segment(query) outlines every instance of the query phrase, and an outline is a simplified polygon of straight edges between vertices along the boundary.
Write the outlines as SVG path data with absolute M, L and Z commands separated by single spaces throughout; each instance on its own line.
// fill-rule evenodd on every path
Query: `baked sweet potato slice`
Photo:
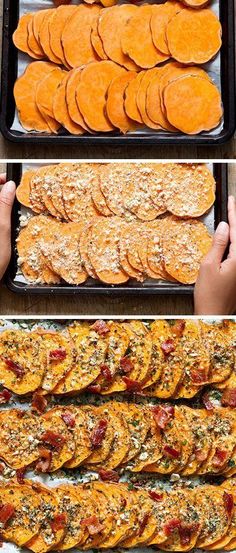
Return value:
M 75 364 L 62 383 L 61 383 L 55 388 L 54 393 L 59 394 L 80 391 L 90 385 L 100 375 L 100 367 L 104 362 L 107 346 L 106 340 L 101 337 L 97 332 L 93 330 L 87 322 L 83 322 L 69 327 L 68 330 L 74 343 L 77 353 Z
M 215 56 L 221 47 L 221 25 L 217 17 L 213 11 L 209 9 L 196 10 L 188 8 L 184 8 L 171 19 L 168 24 L 166 33 L 168 46 L 171 56 L 181 63 L 189 64 L 190 63 L 202 64 L 207 62 Z
M 18 409 L 2 410 L 0 416 L 0 443 L 1 447 L 0 454 L 1 459 L 7 463 L 13 470 L 23 469 L 38 459 L 38 446 L 37 437 L 39 432 L 40 426 L 38 418 L 26 411 L 22 411 Z M 29 441 L 29 436 L 32 436 L 31 441 Z
M 88 64 L 97 60 L 97 56 L 92 46 L 90 38 L 93 21 L 96 20 L 100 10 L 99 6 L 95 4 L 90 5 L 80 4 L 72 14 L 70 18 L 66 22 L 61 36 L 61 40 L 65 58 L 69 67 L 73 68 L 80 67 L 85 64 Z M 80 35 L 80 40 L 75 40 L 79 29 Z
M 146 108 L 147 90 L 151 81 L 158 75 L 158 68 L 153 68 L 146 71 L 145 74 L 141 80 L 138 90 L 136 98 L 137 106 L 140 113 L 142 119 L 146 126 L 158 130 L 161 128 L 159 124 L 154 123 L 154 121 L 149 118 L 148 113 Z
M 30 22 L 32 22 L 33 17 L 33 13 L 29 13 L 22 15 L 18 23 L 17 29 L 15 31 L 12 38 L 14 45 L 20 50 L 26 53 L 30 56 L 36 59 L 40 59 L 44 56 L 40 55 L 35 54 L 33 50 L 29 47 L 28 38 L 28 26 Z
M 39 29 L 39 42 L 41 47 L 44 52 L 45 56 L 49 59 L 48 60 L 56 64 L 61 64 L 61 60 L 54 53 L 51 48 L 50 41 L 49 26 L 49 22 L 56 16 L 57 10 L 52 10 L 48 11 L 43 19 Z
M 235 371 L 234 367 L 235 365 L 234 354 L 232 349 L 228 347 L 228 344 L 224 337 L 224 333 L 220 327 L 216 324 L 211 324 L 200 320 L 200 329 L 202 342 L 209 358 L 209 376 L 208 381 L 211 383 L 220 383 L 225 381 Z
M 208 211 L 215 201 L 215 180 L 213 175 L 209 168 L 204 164 L 186 164 L 171 164 L 167 166 L 166 181 L 165 191 L 164 191 L 166 207 L 168 211 L 179 217 L 199 217 Z
M 49 42 L 51 51 L 55 57 L 59 60 L 61 60 L 58 62 L 62 64 L 66 67 L 70 68 L 65 57 L 61 39 L 64 28 L 67 22 L 72 15 L 76 13 L 77 7 L 74 5 L 60 5 L 54 12 L 54 16 L 50 18 L 48 22 Z
M 82 525 L 82 521 L 93 514 L 94 505 L 85 490 L 83 490 L 82 486 L 73 486 L 69 484 L 62 484 L 53 490 L 59 502 L 59 510 L 62 514 L 66 513 L 68 523 L 67 524 L 67 529 L 66 533 L 58 547 L 59 551 L 64 551 L 74 547 L 76 547 L 85 542 L 89 535 L 88 529 Z
M 88 127 L 94 131 L 108 132 L 114 129 L 105 113 L 106 99 L 107 92 L 110 84 L 114 78 L 123 74 L 124 70 L 125 69 L 111 61 L 101 61 L 88 64 L 82 71 L 81 78 L 76 90 L 76 97 L 79 109 L 83 116 Z M 96 105 L 96 110 L 94 110 L 94 105 Z
M 187 6 L 193 8 L 202 8 L 208 5 L 209 4 L 209 0 L 183 0 L 183 3 Z
M 113 450 L 113 446 L 114 442 L 116 429 L 113 420 L 112 413 L 107 409 L 106 404 L 101 406 L 83 405 L 81 408 L 85 414 L 87 421 L 87 426 L 89 430 L 89 436 L 91 451 L 90 455 L 85 464 L 89 470 L 97 470 L 97 468 L 101 463 L 103 468 L 105 462 L 110 459 L 110 455 Z M 105 421 L 107 422 L 107 426 L 105 427 L 102 435 L 99 434 L 100 424 Z
M 164 103 L 166 110 L 167 117 L 170 123 L 181 131 L 186 134 L 197 134 L 203 131 L 211 130 L 218 126 L 221 120 L 223 112 L 220 93 L 217 87 L 211 82 L 201 77 L 194 75 L 187 75 L 170 83 L 164 90 Z
M 60 122 L 57 122 L 54 117 L 53 106 L 54 97 L 56 93 L 58 87 L 62 81 L 66 73 L 58 67 L 57 67 L 44 77 L 38 84 L 36 91 L 36 96 L 35 98 L 37 106 L 40 112 L 46 120 L 47 120 L 52 132 L 57 132 L 61 126 Z
M 70 75 L 66 74 L 63 79 L 59 85 L 55 93 L 53 100 L 53 112 L 55 120 L 59 123 L 71 134 L 79 135 L 84 133 L 84 129 L 79 125 L 72 120 L 69 114 L 68 107 L 66 99 L 66 93 L 67 85 Z
M 129 465 L 132 472 L 141 472 L 145 466 L 151 463 L 157 463 L 162 457 L 162 446 L 161 435 L 160 430 L 155 421 L 153 416 L 151 416 L 150 409 L 147 408 L 147 415 L 149 416 L 150 426 L 144 442 L 142 443 L 141 448 L 136 456 L 130 461 Z
M 166 55 L 156 49 L 152 39 L 150 24 L 151 18 L 153 11 L 153 5 L 144 5 L 139 7 L 135 14 L 127 21 L 121 36 L 121 45 L 123 52 L 127 55 L 141 68 L 151 68 L 158 64 L 163 62 L 169 58 L 169 55 Z
M 192 430 L 194 443 L 193 450 L 194 450 L 192 455 L 191 460 L 188 464 L 180 473 L 184 476 L 188 476 L 192 475 L 197 474 L 199 469 L 203 463 L 209 456 L 211 450 L 212 444 L 212 438 L 208 430 L 208 412 L 204 409 L 193 409 L 183 404 L 180 408 L 184 415 L 187 423 Z
M 23 173 L 20 183 L 16 190 L 16 197 L 20 204 L 30 208 L 32 207 L 31 202 L 30 196 L 31 188 L 31 179 L 34 174 L 34 171 L 28 170 Z
M 177 13 L 184 7 L 180 2 L 172 1 L 167 1 L 163 4 L 158 4 L 153 6 L 152 14 L 150 24 L 153 42 L 156 48 L 161 52 L 166 55 L 170 56 L 170 53 L 167 40 L 166 33 L 167 26 L 169 22 L 173 17 Z
M 92 225 L 91 236 L 91 241 L 88 247 L 88 256 L 97 275 L 100 280 L 108 284 L 121 284 L 128 281 L 129 277 L 123 270 L 120 265 L 119 254 L 119 242 L 121 229 L 123 222 L 119 219 L 115 217 L 105 219 L 104 221 L 103 218 Z
M 125 90 L 125 96 L 124 105 L 127 116 L 137 122 L 141 124 L 143 124 L 144 123 L 141 117 L 141 115 L 138 109 L 137 102 L 137 95 L 140 84 L 141 81 L 145 74 L 145 71 L 140 71 L 137 75 L 127 86 Z
M 88 459 L 92 452 L 91 447 L 91 443 L 89 437 L 88 422 L 86 413 L 78 407 L 73 405 L 69 405 L 71 406 L 65 407 L 57 408 L 57 413 L 60 413 L 62 418 L 72 432 L 75 443 L 75 448 L 74 455 L 71 460 L 67 461 L 64 465 L 66 468 L 75 468 L 82 464 Z
M 161 489 L 154 489 L 149 493 L 153 492 L 157 495 L 158 501 L 153 500 L 153 515 L 156 521 L 156 531 L 152 537 L 149 541 L 147 545 L 151 546 L 152 545 L 156 546 L 161 544 L 161 547 L 167 539 L 166 528 L 169 522 L 178 517 L 178 505 L 177 492 L 172 492 Z
M 154 384 L 160 380 L 162 375 L 163 363 L 165 359 L 163 351 L 161 347 L 161 337 L 163 329 L 165 330 L 165 324 L 163 320 L 159 320 L 151 323 L 149 333 L 150 331 L 150 336 L 152 344 L 151 356 L 150 365 L 150 371 L 147 379 L 143 386 L 143 390 L 144 389 Z
M 108 394 L 112 392 L 113 378 L 119 373 L 120 369 L 120 360 L 125 354 L 129 344 L 129 338 L 128 334 L 122 324 L 118 322 L 114 321 L 109 321 L 106 323 L 109 330 L 106 335 L 107 348 L 104 362 L 104 366 L 102 368 L 101 373 L 97 379 L 95 384 L 99 385 L 101 388 L 101 393 Z
M 36 390 L 41 385 L 46 369 L 46 353 L 40 336 L 35 333 L 31 333 L 21 330 L 7 330 L 1 333 L 0 340 L 0 377 L 1 383 L 7 388 L 19 395 L 23 395 Z
M 212 241 L 212 238 L 204 224 L 199 221 L 194 219 L 180 220 L 173 217 L 170 222 L 162 241 L 163 252 L 165 268 L 170 275 L 177 280 L 182 283 L 190 284 L 195 282 L 197 277 L 201 261 L 210 249 Z
M 205 504 L 203 523 L 201 531 L 196 544 L 197 547 L 204 548 L 212 545 L 225 535 L 227 534 L 231 522 L 232 512 L 230 517 L 226 509 L 224 499 L 224 490 L 219 487 L 209 485 L 202 487 L 202 498 Z M 215 520 L 215 524 L 213 530 L 209 524 L 211 520 Z M 199 501 L 201 497 L 201 490 L 199 487 L 198 494 Z
M 98 32 L 103 44 L 104 49 L 106 54 L 109 59 L 123 66 L 130 71 L 136 71 L 139 69 L 132 59 L 124 53 L 121 44 L 121 37 L 125 26 L 127 22 L 139 9 L 137 6 L 130 4 L 122 4 L 124 5 L 115 6 L 101 12 L 98 22 Z
M 100 489 L 95 489 L 92 482 L 84 485 L 87 495 L 93 503 L 93 512 L 95 517 L 94 522 L 94 528 L 90 527 L 89 535 L 87 539 L 83 544 L 83 550 L 89 550 L 92 548 L 97 548 L 109 537 L 113 527 L 113 517 L 111 513 L 108 508 L 107 500 L 105 494 Z
M 36 101 L 36 91 L 39 82 L 55 68 L 55 66 L 48 62 L 38 61 L 28 65 L 24 73 L 16 80 L 14 87 L 14 96 L 20 122 L 24 129 L 28 131 L 36 131 L 50 133 L 51 129 L 46 120 L 38 109 Z
M 220 408 L 213 412 L 210 422 L 210 431 L 212 438 L 212 447 L 209 455 L 198 471 L 198 474 L 220 474 L 229 468 L 229 462 L 235 449 L 236 444 L 235 441 L 235 436 L 236 420 L 234 412 Z
M 80 82 L 81 74 L 82 69 L 77 68 L 69 72 L 66 88 L 66 99 L 68 111 L 70 117 L 74 123 L 80 126 L 85 130 L 91 132 L 89 128 L 86 124 L 81 112 L 79 109 L 76 98 L 76 91 L 77 87 Z
M 129 450 L 123 460 L 122 464 L 125 465 L 136 456 L 141 449 L 142 445 L 145 441 L 150 427 L 150 419 L 149 415 L 148 410 L 139 405 L 121 402 L 121 409 L 125 417 L 130 435 L 131 439 Z
M 219 549 L 224 547 L 224 550 L 232 550 L 236 542 L 236 513 L 235 509 L 236 505 L 235 497 L 236 497 L 235 483 L 235 479 L 231 479 L 229 478 L 222 483 L 221 486 L 227 493 L 233 496 L 234 504 L 234 511 L 230 526 L 227 535 L 225 536 L 217 542 L 216 542 L 215 546 L 216 548 L 218 544 L 219 545 Z
M 40 328 L 35 331 L 41 338 L 43 346 L 47 354 L 47 368 L 42 382 L 41 387 L 46 393 L 50 393 L 65 376 L 72 366 L 74 361 L 74 352 L 72 342 L 67 336 L 55 331 L 48 331 Z
M 202 520 L 201 513 L 199 509 L 197 493 L 196 489 L 180 489 L 177 490 L 177 494 L 172 492 L 173 495 L 172 500 L 177 499 L 180 512 L 179 518 L 180 522 L 180 530 L 173 531 L 169 537 L 160 546 L 161 549 L 168 551 L 188 551 L 194 548 L 200 533 L 200 531 Z M 191 509 L 188 508 L 191 503 Z
M 146 472 L 156 472 L 162 474 L 169 474 L 174 472 L 177 473 L 179 468 L 181 464 L 182 456 L 182 439 L 180 429 L 180 423 L 179 414 L 175 406 L 174 411 L 174 415 L 170 419 L 165 426 L 165 428 L 160 430 L 161 434 L 161 458 L 156 462 L 149 464 L 149 462 L 146 462 L 142 470 Z M 171 456 L 170 452 L 175 452 L 175 455 Z M 182 417 L 181 420 L 182 423 Z
M 132 491 L 132 498 L 137 501 L 137 506 L 136 510 L 138 515 L 136 525 L 136 533 L 130 537 L 126 538 L 122 543 L 122 547 L 129 548 L 144 545 L 152 538 L 156 531 L 156 520 L 152 513 L 153 507 L 153 503 L 146 490 L 144 489 L 136 489 Z M 140 506 L 143 508 L 140 511 Z
M 123 134 L 135 130 L 137 125 L 127 115 L 124 106 L 124 97 L 126 88 L 131 81 L 136 77 L 137 73 L 130 71 L 129 72 L 115 78 L 111 83 L 109 87 L 107 95 L 106 110 L 109 119 L 114 127 L 118 128 Z
M 3 539 L 12 542 L 19 547 L 23 547 L 28 541 L 36 536 L 40 530 L 40 524 L 38 514 L 40 507 L 40 496 L 32 490 L 28 483 L 20 484 L 8 481 L 5 485 L 1 482 L 0 490 L 1 506 L 8 505 L 14 510 L 12 515 L 6 523 L 1 525 L 1 534 Z
M 114 547 L 121 543 L 125 538 L 134 534 L 136 529 L 135 526 L 136 518 L 136 514 L 130 493 L 128 492 L 127 487 L 123 484 L 102 483 L 96 482 L 94 485 L 95 489 L 99 489 L 100 485 L 106 496 L 109 512 L 113 513 L 113 527 L 109 537 L 100 544 L 100 548 L 105 549 Z M 123 509 L 122 505 L 125 505 L 125 509 L 128 515 L 127 518 L 121 516 Z
M 73 435 L 61 416 L 60 408 L 55 407 L 40 417 L 40 432 L 38 437 L 39 443 L 39 458 L 40 456 L 40 447 L 51 450 L 51 461 L 47 472 L 53 472 L 61 468 L 66 462 L 71 460 L 74 456 L 75 448 L 75 443 Z
M 103 463 L 99 465 L 106 470 L 113 470 L 120 466 L 128 453 L 131 445 L 131 440 L 128 425 L 122 411 L 122 404 L 117 402 L 109 402 L 109 414 L 112 420 L 113 427 L 114 431 L 114 441 L 112 447 L 108 456 Z M 106 408 L 101 411 L 106 413 Z

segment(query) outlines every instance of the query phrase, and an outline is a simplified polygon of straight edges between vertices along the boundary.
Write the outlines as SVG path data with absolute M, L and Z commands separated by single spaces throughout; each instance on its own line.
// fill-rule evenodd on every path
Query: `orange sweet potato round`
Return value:
M 108 90 L 106 106 L 106 111 L 109 119 L 114 126 L 118 128 L 123 133 L 136 129 L 136 124 L 127 115 L 125 111 L 124 104 L 124 98 L 125 90 L 129 82 L 130 82 L 136 77 L 137 73 L 132 71 L 125 73 L 122 75 L 115 78 L 110 85 Z

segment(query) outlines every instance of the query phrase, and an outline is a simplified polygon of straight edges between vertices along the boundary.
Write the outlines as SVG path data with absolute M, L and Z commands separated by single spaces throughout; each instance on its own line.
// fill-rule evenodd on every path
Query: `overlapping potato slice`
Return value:
M 49 332 L 40 328 L 37 332 L 42 339 L 42 342 L 47 353 L 47 369 L 41 385 L 42 389 L 47 393 L 52 392 L 56 386 L 66 375 L 71 368 L 74 361 L 74 352 L 71 341 L 66 335 L 53 331 Z
M 210 367 L 209 368 L 209 383 L 219 383 L 223 382 L 230 377 L 232 372 L 234 368 L 235 362 L 233 350 L 228 347 L 228 344 L 224 337 L 224 335 L 221 330 L 217 324 L 210 324 L 210 323 L 201 321 L 200 323 L 202 339 L 203 344 L 209 356 Z
M 15 482 L 9 482 L 4 485 L 1 482 L 0 491 L 1 500 L 0 505 L 0 510 L 3 508 L 8 506 L 12 512 L 9 512 L 9 517 L 5 522 L 1 522 L 1 535 L 3 539 L 14 543 L 20 547 L 24 546 L 30 540 L 37 536 L 40 530 L 40 524 L 39 515 L 41 504 L 40 496 L 35 492 L 27 482 L 23 484 L 19 484 Z
M 50 460 L 49 471 L 54 472 L 63 466 L 66 462 L 71 460 L 74 456 L 75 450 L 75 442 L 72 434 L 61 416 L 60 407 L 57 412 L 57 406 L 40 417 L 40 432 L 38 437 L 40 444 L 39 454 L 44 460 L 46 450 L 50 452 Z M 41 467 L 39 462 L 36 468 L 40 471 L 44 472 Z
M 16 470 L 23 469 L 37 460 L 39 456 L 38 445 L 39 443 L 38 438 L 40 430 L 40 423 L 39 419 L 29 412 L 16 409 L 12 409 L 9 411 L 2 411 L 0 414 L 0 457 L 11 467 Z

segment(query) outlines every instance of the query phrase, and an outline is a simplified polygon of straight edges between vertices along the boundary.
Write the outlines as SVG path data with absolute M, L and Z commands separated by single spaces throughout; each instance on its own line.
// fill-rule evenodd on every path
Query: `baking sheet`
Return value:
M 52 0 L 40 0 L 36 2 L 33 0 L 19 0 L 19 16 L 20 16 L 28 12 L 35 12 L 41 9 L 53 8 L 53 4 Z M 213 60 L 202 66 L 209 74 L 211 78 L 221 92 L 221 54 L 220 51 Z M 28 64 L 33 61 L 28 55 L 18 51 L 17 60 L 18 60 L 17 71 L 18 78 L 23 74 Z M 15 115 L 11 130 L 25 133 L 25 130 L 22 126 L 19 120 L 17 110 L 15 110 Z M 132 136 L 153 135 L 154 131 L 146 127 L 144 127 L 136 131 L 126 133 Z M 221 122 L 216 128 L 209 132 L 204 132 L 200 134 L 211 136 L 218 135 L 223 128 L 223 118 Z M 210 6 L 219 19 L 219 0 L 213 0 Z M 169 136 L 170 133 L 165 131 L 158 131 L 155 133 L 160 138 Z M 78 0 L 72 0 L 71 4 L 79 4 Z M 154 0 L 150 0 L 150 3 L 162 3 Z M 40 134 L 34 131 L 33 130 L 30 134 Z M 120 0 L 119 3 L 124 3 L 123 0 Z M 62 130 L 59 134 L 65 133 Z
M 206 226 L 209 232 L 213 235 L 215 227 L 214 204 L 211 209 L 203 216 L 199 218 Z M 22 205 L 19 211 L 21 228 L 22 228 L 26 225 L 29 218 L 36 215 L 30 209 L 23 206 Z M 166 287 L 167 282 L 162 280 L 148 278 L 144 282 L 144 286 L 150 288 L 158 286 L 162 286 Z M 25 285 L 31 284 L 27 281 L 22 273 L 20 266 L 18 264 L 17 268 L 17 272 L 14 279 L 14 283 Z M 22 163 L 22 174 L 26 171 L 38 168 L 44 165 L 51 165 L 48 163 L 27 163 Z M 86 283 L 82 287 L 86 290 L 91 284 L 95 285 L 100 284 L 102 283 L 89 277 Z M 213 163 L 207 163 L 206 165 L 213 174 Z M 136 286 L 138 282 L 134 279 L 129 279 L 129 285 L 132 285 L 132 283 Z M 168 285 L 174 287 L 176 283 L 172 283 L 168 281 Z M 53 285 L 59 288 L 61 285 Z M 179 285 L 181 289 L 181 284 L 179 284 Z M 99 293 L 99 287 L 98 290 Z
M 80 468 L 66 471 L 62 469 L 50 475 L 36 475 L 32 472 L 28 471 L 26 477 L 36 481 L 40 481 L 50 487 L 54 487 L 65 482 L 72 483 L 79 483 L 99 479 L 96 473 L 84 470 Z M 14 320 L 6 319 L 0 321 L 0 333 L 8 329 L 17 329 L 32 330 L 38 326 L 51 329 L 62 330 L 65 325 L 60 319 L 49 320 L 38 319 L 37 321 L 32 319 L 24 320 Z M 176 480 L 176 475 L 164 477 L 146 474 L 141 475 L 135 474 L 130 475 L 128 471 L 124 471 L 120 481 L 126 481 L 130 479 L 130 476 L 134 478 L 142 479 L 151 486 L 155 486 L 159 488 L 169 489 Z M 73 397 L 57 400 L 57 403 L 62 404 L 94 403 L 94 398 L 96 403 L 111 401 L 109 396 L 101 398 L 88 394 L 82 394 L 78 397 Z M 127 550 L 119 547 L 114 549 L 105 551 L 117 553 L 127 553 L 128 550 L 130 553 L 154 553 L 158 551 L 162 552 L 156 548 L 146 547 L 133 548 Z M 18 547 L 13 544 L 8 543 L 4 543 L 1 549 L 1 553 L 29 553 L 28 549 Z M 177 482 L 181 484 L 184 482 L 189 485 L 197 486 L 200 482 L 209 481 L 208 478 L 200 477 L 183 477 L 179 479 L 177 474 Z M 14 403 L 7 406 L 0 406 L 0 410 L 11 408 L 29 409 L 29 403 L 14 398 Z M 136 402 L 147 403 L 153 403 L 149 398 L 140 398 L 139 400 L 135 399 Z M 81 549 L 73 548 L 68 551 L 72 553 L 80 553 Z M 201 319 L 213 322 L 215 319 L 201 317 Z M 9 479 L 14 475 L 14 471 L 9 471 Z M 217 478 L 210 477 L 211 481 L 217 483 Z M 117 398 L 122 400 L 122 394 L 117 394 Z M 74 319 L 67 319 L 66 323 L 72 322 Z M 194 400 L 187 403 L 194 406 Z M 200 549 L 194 549 L 194 553 L 200 552 Z M 0 485 L 3 478 L 0 473 Z M 116 399 L 116 395 L 113 393 L 112 398 Z M 139 319 L 145 323 L 145 318 Z M 218 550 L 218 553 L 223 553 L 223 550 Z M 146 322 L 156 319 L 154 317 Z M 222 319 L 217 318 L 217 323 Z M 93 549 L 88 553 L 94 553 Z M 231 552 L 236 553 L 236 551 Z

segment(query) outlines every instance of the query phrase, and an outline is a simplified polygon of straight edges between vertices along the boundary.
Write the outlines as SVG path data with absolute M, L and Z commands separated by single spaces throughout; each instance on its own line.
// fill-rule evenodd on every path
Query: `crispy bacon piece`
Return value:
M 165 356 L 169 356 L 170 354 L 171 353 L 175 351 L 175 346 L 174 342 L 171 338 L 169 339 L 168 339 L 164 342 L 161 344 L 161 348 Z
M 207 410 L 207 411 L 211 411 L 214 410 L 214 405 L 210 398 L 208 393 L 205 393 L 202 398 L 203 402 L 204 405 Z
M 0 533 L 0 548 L 2 548 L 4 543 L 3 537 Z
M 33 394 L 32 401 L 32 409 L 35 411 L 39 414 L 41 414 L 45 412 L 46 408 L 48 403 L 46 398 L 38 391 L 37 391 Z
M 65 411 L 61 416 L 62 419 L 69 428 L 74 428 L 75 426 L 76 419 L 74 414 L 73 414 L 69 411 Z
M 98 393 L 98 395 L 101 391 L 101 385 L 99 384 L 92 384 L 87 387 L 87 391 L 89 391 L 91 393 L 96 393 L 94 394 Z
M 62 361 L 67 357 L 67 353 L 65 349 L 61 348 L 55 350 L 53 350 L 49 352 L 49 359 L 52 361 Z
M 236 388 L 230 388 L 232 389 L 226 388 L 223 393 L 222 397 L 221 398 L 221 403 L 223 406 L 227 406 L 233 408 L 235 408 L 236 406 Z
M 120 361 L 120 367 L 123 373 L 128 374 L 133 370 L 134 366 L 129 356 L 124 356 Z
M 153 416 L 154 414 L 154 419 L 157 425 L 160 429 L 165 429 L 165 428 L 169 422 L 174 416 L 175 411 L 174 406 L 165 404 L 167 405 L 157 405 L 152 408 Z
M 16 471 L 16 475 L 17 481 L 19 484 L 23 484 L 24 483 L 26 468 L 21 468 L 23 469 L 19 469 Z
M 105 321 L 101 320 L 98 320 L 90 327 L 101 336 L 103 337 L 107 335 L 107 334 L 110 330 L 109 326 L 107 325 Z
M 223 498 L 224 504 L 226 511 L 230 518 L 232 516 L 234 509 L 234 500 L 233 495 L 225 491 L 223 495 Z
M 164 531 L 167 536 L 170 536 L 175 530 L 179 530 L 181 523 L 180 519 L 174 518 L 167 522 L 164 526 Z
M 66 5 L 71 3 L 71 0 L 53 0 L 55 7 L 59 7 L 61 5 Z
M 67 523 L 67 518 L 65 513 L 60 514 L 56 515 L 50 523 L 50 525 L 54 533 L 55 533 L 60 530 L 65 528 Z
M 174 325 L 172 327 L 172 332 L 175 336 L 182 337 L 183 335 L 184 330 L 186 325 L 186 322 L 183 320 L 176 320 Z
M 8 390 L 4 388 L 3 388 L 0 393 L 0 404 L 5 404 L 9 402 L 12 396 L 12 393 Z
M 6 366 L 6 368 L 13 372 L 16 376 L 18 379 L 22 379 L 25 374 L 25 372 L 24 368 L 10 359 L 4 359 Z
M 163 494 L 160 494 L 154 491 L 155 490 L 150 490 L 149 493 L 150 498 L 155 501 L 158 502 L 162 501 L 163 497 Z
M 3 474 L 5 469 L 5 468 L 3 463 L 0 463 L 0 474 Z
M 179 527 L 178 529 L 180 538 L 181 545 L 184 546 L 189 545 L 191 540 L 192 533 L 196 531 L 199 527 L 199 524 L 197 523 L 184 523 L 182 522 Z
M 171 446 L 166 445 L 163 447 L 163 451 L 165 455 L 174 459 L 178 459 L 180 456 L 180 451 L 177 450 L 171 447 Z
M 193 383 L 197 385 L 200 385 L 207 384 L 207 377 L 205 369 L 199 368 L 195 369 L 192 369 L 190 372 L 190 377 Z
M 117 482 L 119 481 L 119 474 L 114 470 L 110 470 L 100 469 L 98 472 L 101 479 L 102 480 L 104 481 Z
M 227 457 L 227 451 L 223 450 L 219 449 L 221 448 L 216 448 L 216 450 L 213 458 L 212 461 L 213 466 L 217 468 L 222 466 L 225 464 Z
M 150 513 L 145 513 L 143 517 L 139 523 L 139 527 L 138 536 L 141 536 L 143 534 L 144 530 L 147 525 L 150 515 Z
M 60 451 L 62 448 L 66 440 L 66 438 L 60 434 L 59 433 L 55 433 L 52 431 L 48 430 L 42 434 L 41 437 L 40 441 L 50 446 L 57 451 Z
M 105 380 L 110 381 L 112 381 L 113 377 L 110 369 L 107 364 L 103 364 L 100 366 L 101 374 Z
M 195 449 L 194 454 L 195 454 L 195 458 L 200 462 L 204 462 L 207 458 L 208 454 L 208 451 L 203 449 L 202 449 L 198 448 L 200 449 Z
M 97 448 L 97 447 L 101 446 L 102 442 L 105 437 L 106 432 L 108 423 L 107 422 L 105 419 L 101 419 L 96 426 L 93 431 L 91 435 L 91 444 L 93 448 Z
M 126 385 L 126 387 L 127 391 L 132 392 L 141 392 L 142 388 L 141 384 L 138 382 L 134 380 L 130 379 L 129 378 L 124 376 L 122 379 Z
M 5 503 L 7 504 L 0 504 L 0 523 L 4 526 L 2 527 L 6 526 L 7 522 L 13 517 L 15 513 L 15 509 L 14 506 L 9 503 Z
M 92 516 L 81 520 L 81 526 L 85 526 L 88 530 L 90 535 L 94 535 L 99 533 L 100 532 L 104 529 L 104 527 L 100 522 L 97 516 Z
M 43 448 L 39 448 L 39 460 L 36 465 L 36 470 L 39 472 L 45 473 L 49 471 L 51 466 L 52 458 L 52 451 L 48 450 L 50 449 Z

